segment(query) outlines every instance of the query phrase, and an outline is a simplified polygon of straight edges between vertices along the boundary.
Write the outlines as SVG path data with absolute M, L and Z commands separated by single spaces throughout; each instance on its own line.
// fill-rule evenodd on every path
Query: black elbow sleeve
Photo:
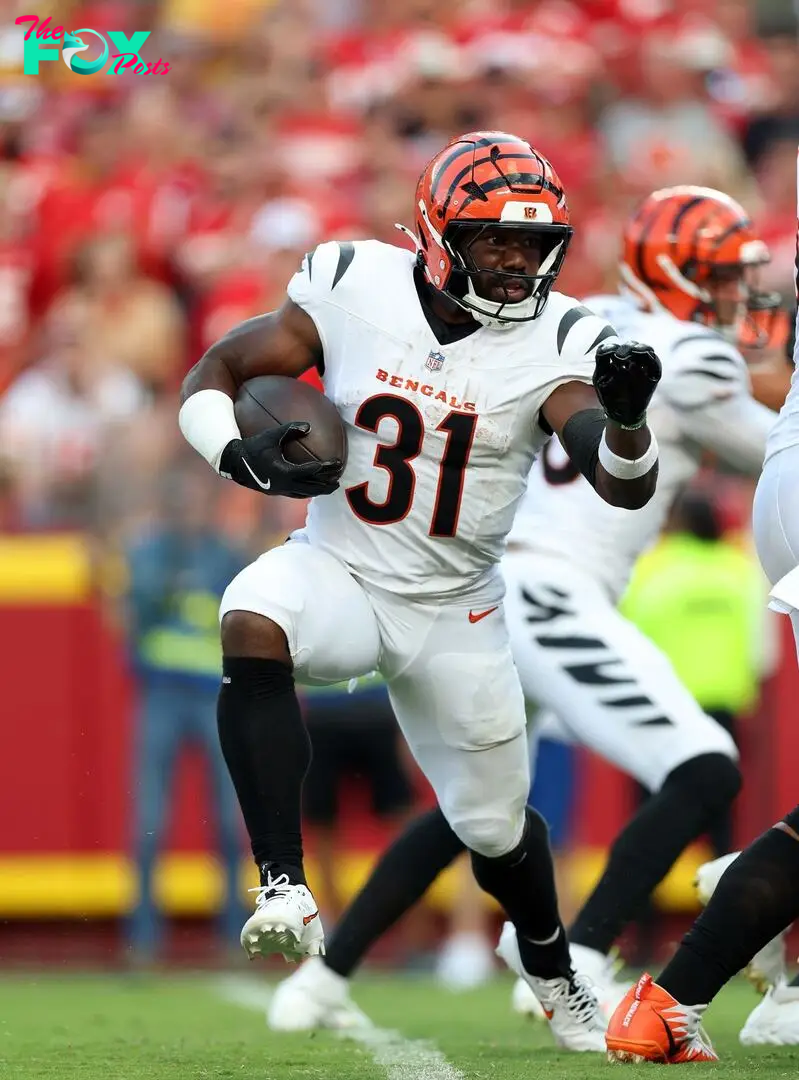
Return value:
M 574 466 L 595 486 L 599 446 L 605 427 L 606 418 L 603 409 L 583 409 L 570 417 L 563 429 L 561 441 Z

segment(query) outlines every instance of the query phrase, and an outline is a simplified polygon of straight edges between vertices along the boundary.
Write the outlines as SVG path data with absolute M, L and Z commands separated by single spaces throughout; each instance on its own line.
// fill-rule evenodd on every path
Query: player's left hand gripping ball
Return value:
M 633 429 L 642 426 L 645 421 L 646 410 L 661 377 L 662 371 L 660 360 L 650 346 L 633 341 L 622 343 L 603 343 L 596 349 L 596 360 L 593 381 L 597 395 L 609 419 L 625 428 Z

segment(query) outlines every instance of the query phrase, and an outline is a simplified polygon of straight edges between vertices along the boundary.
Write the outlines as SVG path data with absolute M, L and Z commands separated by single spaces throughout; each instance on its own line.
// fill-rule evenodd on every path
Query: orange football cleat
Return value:
M 608 1058 L 613 1062 L 632 1063 L 646 1061 L 671 1064 L 714 1061 L 719 1060 L 701 1025 L 701 1018 L 706 1006 L 683 1006 L 653 981 L 650 975 L 644 974 L 627 994 L 611 1017 L 606 1035 Z

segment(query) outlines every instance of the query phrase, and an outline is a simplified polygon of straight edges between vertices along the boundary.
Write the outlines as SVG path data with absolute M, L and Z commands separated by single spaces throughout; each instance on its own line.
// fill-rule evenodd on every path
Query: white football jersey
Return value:
M 676 494 L 696 473 L 704 450 L 711 450 L 735 467 L 756 476 L 762 466 L 766 439 L 777 415 L 752 399 L 747 366 L 739 351 L 717 333 L 701 324 L 681 322 L 667 313 L 645 313 L 624 296 L 589 297 L 584 303 L 614 325 L 620 336 L 652 345 L 662 362 L 663 374 L 648 411 L 648 423 L 659 440 L 659 474 L 655 494 L 646 506 L 635 511 L 614 507 L 604 502 L 572 464 L 556 438 L 550 441 L 532 468 L 530 482 L 509 539 L 541 553 L 563 557 L 600 582 L 616 601 L 623 594 L 637 557 L 658 538 Z
M 796 322 L 797 331 L 795 340 L 793 357 L 794 365 L 790 388 L 780 412 L 779 417 L 769 436 L 766 451 L 766 460 L 782 450 L 799 444 L 799 366 L 799 311 L 797 311 Z
M 569 297 L 553 292 L 540 318 L 499 330 L 482 327 L 457 341 L 441 345 L 427 321 L 413 280 L 414 254 L 376 241 L 323 243 L 307 257 L 288 287 L 288 296 L 314 319 L 323 345 L 325 393 L 339 409 L 348 436 L 348 459 L 338 492 L 311 501 L 304 533 L 310 541 L 339 557 L 357 578 L 380 588 L 417 597 L 445 595 L 477 583 L 499 560 L 534 458 L 548 437 L 538 422 L 541 407 L 557 385 L 574 380 L 592 382 L 596 344 L 614 335 L 606 322 Z

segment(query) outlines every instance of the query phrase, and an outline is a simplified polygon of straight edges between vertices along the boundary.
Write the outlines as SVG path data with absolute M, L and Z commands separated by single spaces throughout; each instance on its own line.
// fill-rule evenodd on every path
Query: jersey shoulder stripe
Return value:
M 618 336 L 613 327 L 608 324 L 606 324 L 588 348 L 585 350 L 586 354 L 594 350 L 604 341 L 610 338 L 614 338 Z
M 579 350 L 584 357 L 592 352 L 601 342 L 618 336 L 616 330 L 600 315 L 586 306 L 574 304 L 561 316 L 556 333 L 556 344 L 558 355 L 563 356 L 567 340 L 573 329 L 580 323 L 586 332 L 577 335 L 577 340 L 570 340 L 569 351 Z M 585 346 L 586 338 L 589 338 L 591 343 Z
M 579 321 L 584 318 L 594 314 L 590 309 L 584 306 L 576 306 L 568 310 L 562 317 L 558 326 L 556 337 L 557 350 L 559 355 L 562 354 L 564 344 L 569 333 L 573 326 Z
M 355 248 L 353 242 L 348 241 L 338 242 L 339 252 L 339 257 L 332 283 L 331 292 L 340 281 L 354 260 L 355 254 Z

